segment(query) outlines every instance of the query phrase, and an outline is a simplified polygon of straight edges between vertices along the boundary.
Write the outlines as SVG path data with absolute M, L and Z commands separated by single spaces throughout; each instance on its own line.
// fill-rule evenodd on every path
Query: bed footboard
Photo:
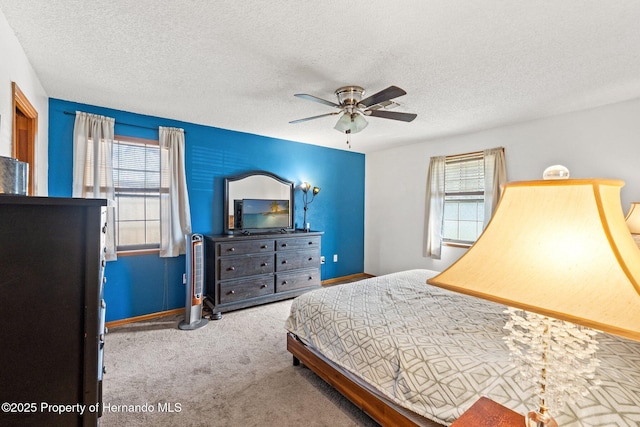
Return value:
M 365 388 L 341 372 L 339 368 L 310 349 L 293 334 L 287 333 L 287 349 L 293 356 L 294 367 L 302 363 L 376 421 L 383 426 L 415 426 L 442 427 L 442 425 L 423 417 L 397 405 Z

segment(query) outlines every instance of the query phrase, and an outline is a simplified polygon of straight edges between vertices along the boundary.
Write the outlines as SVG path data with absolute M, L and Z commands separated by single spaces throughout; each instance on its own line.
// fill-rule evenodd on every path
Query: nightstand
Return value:
M 525 424 L 525 417 L 512 410 L 505 407 L 485 397 L 482 397 L 477 401 L 458 419 L 450 427 L 523 427 Z

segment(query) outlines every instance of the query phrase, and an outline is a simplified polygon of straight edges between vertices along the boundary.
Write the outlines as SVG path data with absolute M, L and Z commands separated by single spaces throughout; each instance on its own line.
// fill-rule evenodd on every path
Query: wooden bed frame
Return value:
M 376 421 L 383 426 L 403 427 L 408 426 L 442 427 L 442 425 L 399 406 L 389 400 L 382 397 L 365 388 L 344 374 L 341 369 L 308 347 L 292 333 L 287 333 L 287 350 L 293 354 L 293 364 L 297 366 L 302 363 Z

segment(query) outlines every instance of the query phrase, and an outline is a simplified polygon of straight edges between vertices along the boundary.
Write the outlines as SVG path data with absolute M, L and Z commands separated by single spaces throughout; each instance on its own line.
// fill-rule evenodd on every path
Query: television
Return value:
M 242 199 L 241 204 L 236 206 L 236 213 L 241 213 L 239 227 L 240 229 L 253 232 L 288 229 L 292 229 L 290 206 L 289 200 L 273 199 Z

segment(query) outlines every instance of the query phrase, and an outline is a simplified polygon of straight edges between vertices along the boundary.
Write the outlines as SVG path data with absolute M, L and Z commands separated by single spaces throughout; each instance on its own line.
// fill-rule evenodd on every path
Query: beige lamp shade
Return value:
M 627 225 L 629 229 L 632 234 L 640 234 L 640 202 L 633 202 L 630 208 L 625 219 Z
M 618 180 L 591 179 L 587 180 L 566 179 L 562 180 L 521 182 L 507 184 L 494 216 L 476 243 L 451 267 L 429 280 L 429 284 L 589 327 L 640 341 L 640 252 L 627 228 L 620 200 L 620 190 L 624 183 Z

